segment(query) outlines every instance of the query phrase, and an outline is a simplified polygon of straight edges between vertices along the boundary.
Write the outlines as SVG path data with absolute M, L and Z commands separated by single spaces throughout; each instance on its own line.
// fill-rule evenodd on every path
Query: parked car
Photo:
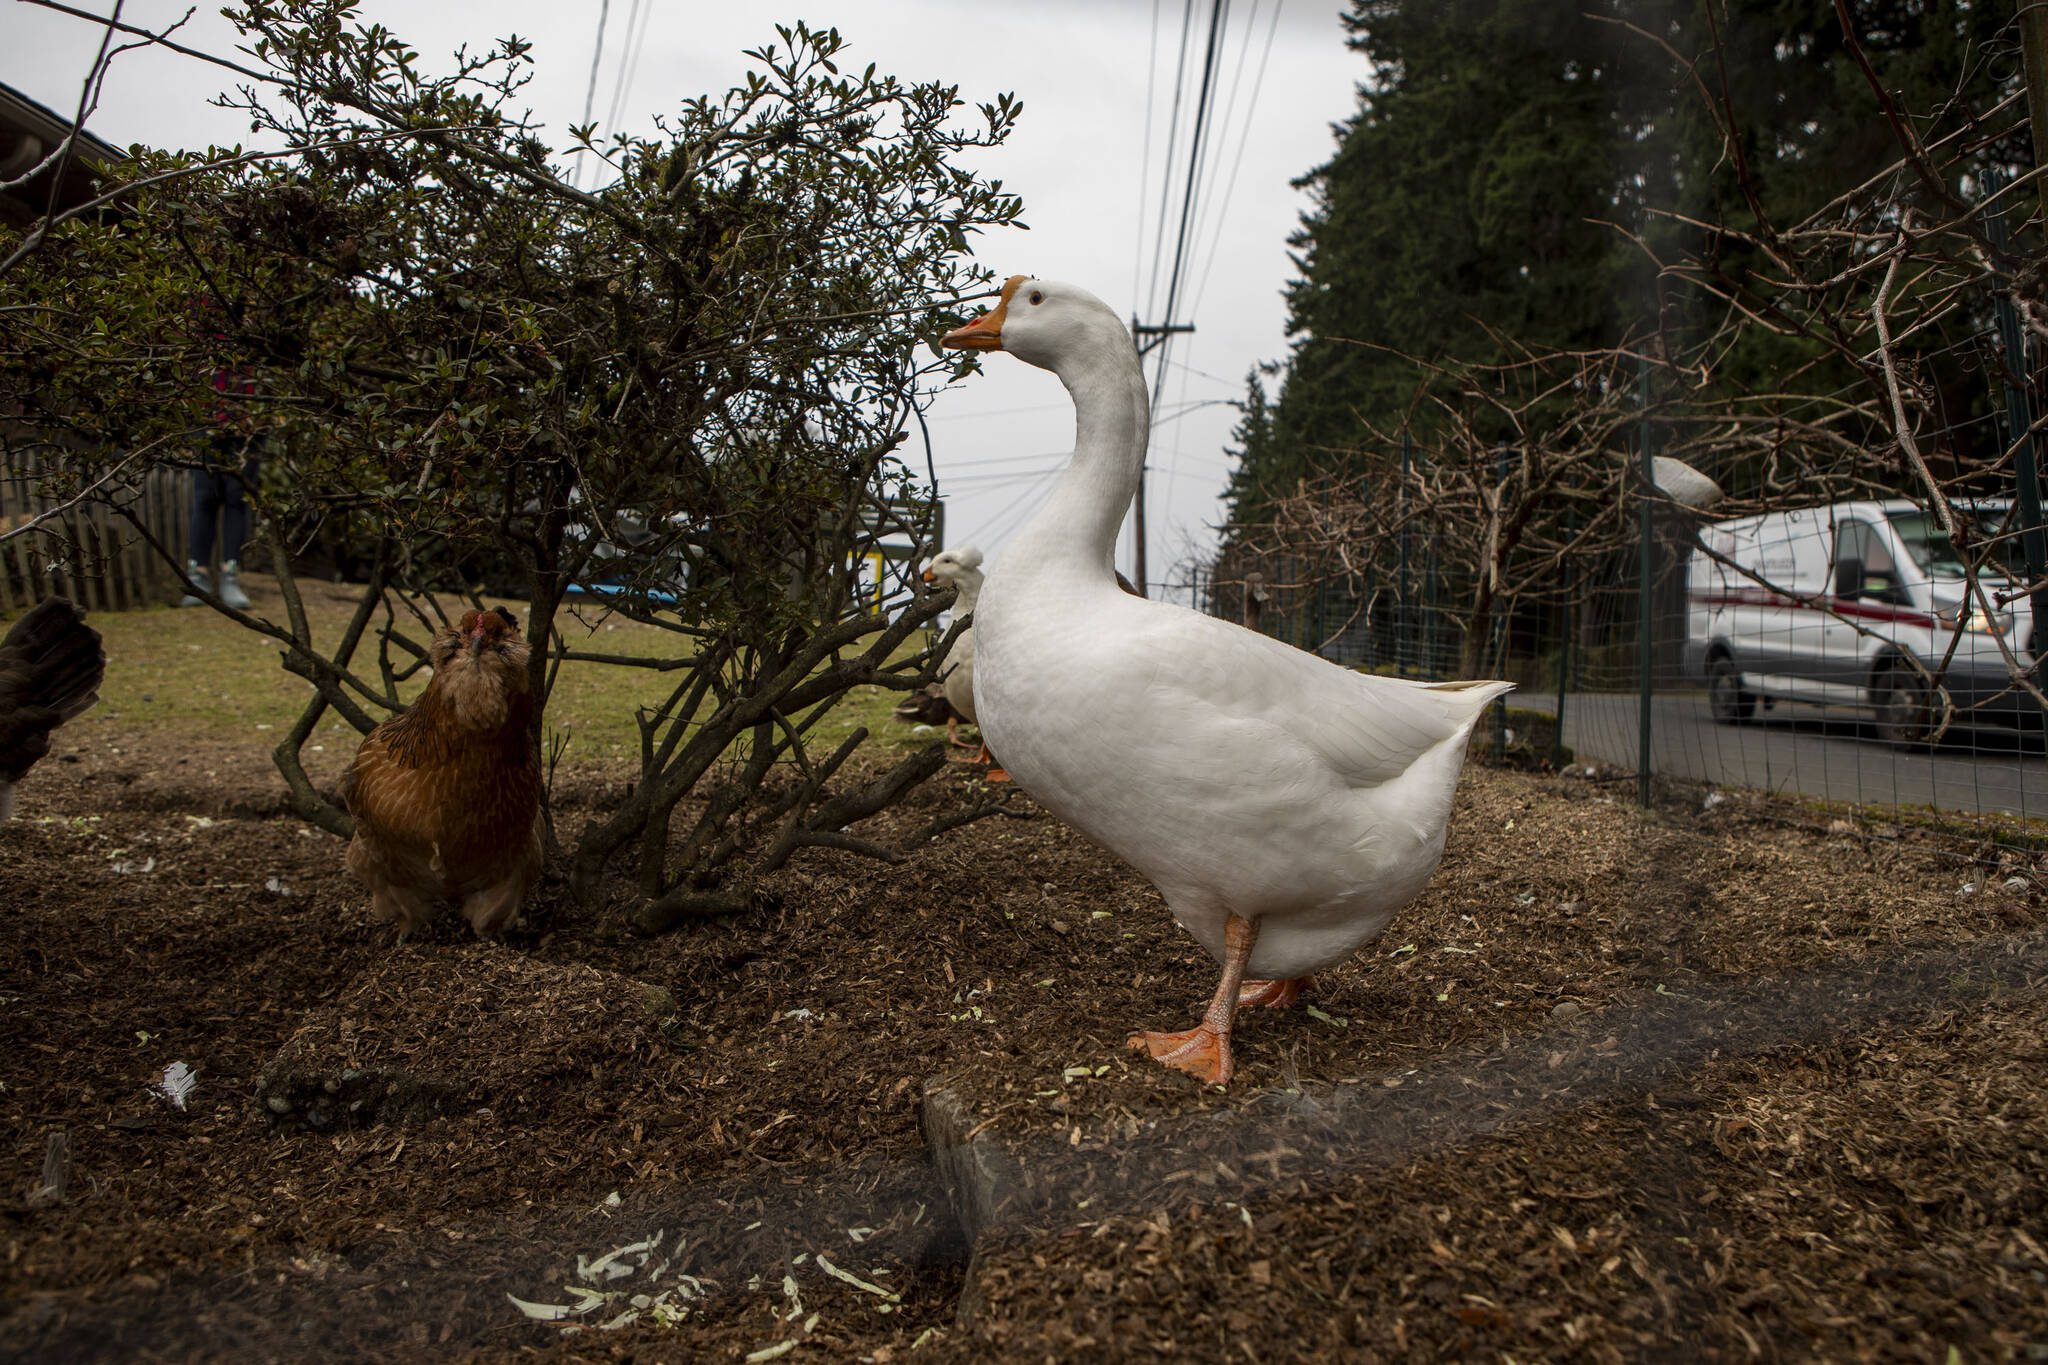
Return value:
M 673 515 L 657 523 L 641 512 L 623 512 L 613 517 L 610 537 L 593 522 L 579 519 L 565 527 L 565 538 L 580 549 L 588 545 L 589 556 L 580 579 L 567 585 L 567 595 L 630 600 L 651 607 L 674 606 L 691 581 L 690 551 L 696 547 L 687 538 L 688 518 Z M 665 535 L 671 542 L 659 548 L 659 558 L 648 563 L 651 545 Z
M 1688 668 L 1708 683 L 1714 718 L 1731 724 L 1748 720 L 1758 707 L 1793 702 L 1861 708 L 1873 717 L 1881 737 L 1900 744 L 1925 740 L 1944 719 L 1943 694 L 1954 704 L 1953 722 L 2040 726 L 2043 713 L 2030 695 L 2014 686 L 2002 642 L 2022 665 L 2031 666 L 2034 624 L 2026 603 L 2000 605 L 2017 575 L 2002 557 L 1987 564 L 1978 579 L 1994 610 L 1987 615 L 1967 589 L 1965 565 L 1935 513 L 1907 501 L 1862 501 L 1782 511 L 1703 526 L 1689 569 Z M 1955 512 L 1988 535 L 1999 532 L 2010 513 L 2009 501 L 1956 505 Z

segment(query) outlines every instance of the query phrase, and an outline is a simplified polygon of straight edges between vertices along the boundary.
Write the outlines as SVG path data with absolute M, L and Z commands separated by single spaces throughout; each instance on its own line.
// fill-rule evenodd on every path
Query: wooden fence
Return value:
M 32 531 L 0 541 L 0 615 L 11 615 L 50 595 L 66 595 L 88 610 L 124 610 L 174 601 L 182 592 L 181 580 L 125 519 L 90 501 L 61 512 Z M 187 471 L 158 469 L 148 474 L 133 506 L 157 540 L 182 559 L 186 551 L 190 475 Z M 41 457 L 18 451 L 0 454 L 0 535 L 21 528 L 62 501 L 46 495 L 39 475 Z

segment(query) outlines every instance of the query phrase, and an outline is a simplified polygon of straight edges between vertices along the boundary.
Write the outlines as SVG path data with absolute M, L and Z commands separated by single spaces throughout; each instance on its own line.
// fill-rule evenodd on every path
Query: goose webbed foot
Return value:
M 1227 1085 L 1234 1071 L 1227 1031 L 1220 1032 L 1205 1023 L 1188 1030 L 1177 1032 L 1160 1032 L 1148 1031 L 1132 1034 L 1127 1042 L 1131 1050 L 1145 1052 L 1162 1064 L 1187 1072 L 1206 1084 Z
M 1008 782 L 1012 780 L 1009 774 L 997 762 L 985 743 L 981 747 L 973 762 L 988 765 L 984 780 L 993 783 Z
M 1143 1032 L 1131 1034 L 1127 1044 L 1133 1051 L 1144 1051 L 1162 1064 L 1190 1073 L 1206 1084 L 1226 1085 L 1234 1073 L 1230 1037 L 1244 982 L 1244 972 L 1257 936 L 1257 922 L 1229 913 L 1225 926 L 1225 954 L 1221 981 L 1198 1026 L 1182 1032 Z

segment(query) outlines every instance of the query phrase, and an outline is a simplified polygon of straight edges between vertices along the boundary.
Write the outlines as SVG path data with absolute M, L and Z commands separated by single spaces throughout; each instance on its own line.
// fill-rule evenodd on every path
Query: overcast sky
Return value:
M 646 0 L 643 43 L 622 92 L 620 59 L 638 0 L 610 0 L 594 113 L 635 131 L 685 96 L 725 90 L 746 69 L 741 50 L 772 40 L 774 22 L 837 26 L 850 43 L 848 56 L 904 78 L 953 81 L 971 103 L 1010 90 L 1026 105 L 1018 130 L 982 167 L 1023 197 L 1029 229 L 981 238 L 977 250 L 999 276 L 1022 272 L 1082 284 L 1125 314 L 1146 309 L 1156 256 L 1170 255 L 1208 5 L 1168 0 L 1040 0 L 997 5 L 944 0 Z M 1350 114 L 1364 63 L 1343 46 L 1338 0 L 1231 0 L 1218 74 L 1211 143 L 1181 320 L 1198 330 L 1176 342 L 1151 449 L 1150 578 L 1158 583 L 1189 550 L 1209 546 L 1229 463 L 1224 452 L 1248 367 L 1285 354 L 1283 287 L 1291 272 L 1285 244 L 1304 202 L 1288 182 L 1328 158 L 1332 123 Z M 1002 545 L 1046 494 L 1072 440 L 1072 408 L 1053 376 L 1000 356 L 933 406 L 932 433 L 952 544 L 977 543 L 999 567 Z M 402 3 L 370 0 L 362 7 L 437 63 L 456 47 L 514 33 L 533 40 L 536 71 L 526 93 L 537 116 L 557 131 L 583 114 L 598 31 L 599 0 Z M 119 60 L 90 130 L 116 145 L 198 146 L 246 139 L 248 126 L 206 102 L 220 88 L 217 69 L 162 53 L 132 52 Z M 99 39 L 94 25 L 15 0 L 5 2 L 0 80 L 68 114 Z M 1182 18 L 1194 17 L 1165 251 L 1156 249 Z M 179 38 L 195 47 L 228 53 L 233 30 L 204 4 Z M 129 0 L 123 18 L 158 28 L 185 10 L 164 0 Z

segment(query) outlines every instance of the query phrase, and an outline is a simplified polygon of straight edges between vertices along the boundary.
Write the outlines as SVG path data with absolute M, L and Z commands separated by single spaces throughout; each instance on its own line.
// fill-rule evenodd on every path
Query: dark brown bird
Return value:
M 83 613 L 66 598 L 49 598 L 24 615 L 0 641 L 0 822 L 11 815 L 16 785 L 33 765 L 49 752 L 52 731 L 96 704 L 105 666 L 100 634 L 83 624 Z
M 893 710 L 894 717 L 900 721 L 933 725 L 946 724 L 957 725 L 958 715 L 944 694 L 944 683 L 935 683 L 907 695 Z
M 343 798 L 356 823 L 346 866 L 373 891 L 372 914 L 409 932 L 429 920 L 442 901 L 453 901 L 478 934 L 493 934 L 510 921 L 542 869 L 541 772 L 530 729 L 534 704 L 527 669 L 530 651 L 509 611 L 470 611 L 428 647 L 434 677 L 410 709 L 376 727 L 363 739 L 344 781 Z

